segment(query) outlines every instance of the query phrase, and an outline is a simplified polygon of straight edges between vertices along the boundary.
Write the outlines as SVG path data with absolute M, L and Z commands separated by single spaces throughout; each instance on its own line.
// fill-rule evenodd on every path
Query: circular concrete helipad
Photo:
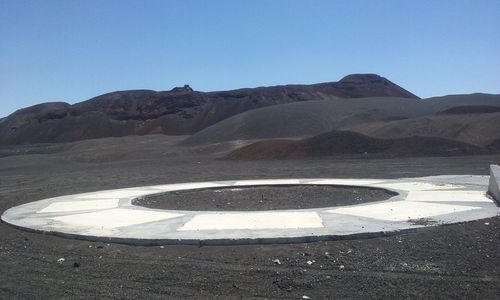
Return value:
M 372 237 L 413 231 L 423 227 L 468 221 L 500 215 L 500 210 L 486 193 L 488 186 L 488 176 L 453 175 L 400 179 L 284 179 L 225 181 L 174 184 L 129 188 L 63 196 L 32 202 L 9 209 L 1 217 L 3 221 L 18 228 L 72 238 L 146 245 L 173 244 L 234 244 L 302 242 L 323 240 Z M 185 190 L 230 187 L 255 186 L 261 185 L 335 185 L 380 188 L 399 193 L 388 200 L 355 205 L 295 210 L 241 211 L 191 211 L 151 209 L 133 205 L 134 200 L 148 195 Z

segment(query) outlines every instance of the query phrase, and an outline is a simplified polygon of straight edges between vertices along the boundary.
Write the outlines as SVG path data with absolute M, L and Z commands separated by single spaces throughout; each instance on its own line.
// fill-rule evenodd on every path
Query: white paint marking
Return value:
M 401 190 L 420 191 L 430 190 L 434 191 L 435 190 L 446 190 L 460 188 L 464 187 L 460 185 L 442 184 L 436 184 L 425 182 L 389 182 L 387 183 L 383 183 L 375 184 L 376 187 L 380 187 L 385 188 Z
M 183 216 L 185 214 L 141 210 L 116 208 L 118 209 L 113 209 L 89 213 L 77 214 L 49 218 L 56 221 L 62 222 L 66 225 L 80 227 L 94 227 L 106 229 L 110 229 L 162 220 L 170 219 Z
M 338 185 L 357 186 L 370 185 L 379 183 L 383 182 L 380 180 L 358 179 L 321 179 L 317 180 L 314 180 L 306 183 L 312 185 L 317 184 L 322 185 L 320 184 L 329 185 Z
M 315 212 L 253 212 L 249 213 L 227 213 L 205 214 L 199 214 L 195 216 L 177 231 L 200 230 L 213 230 L 236 229 L 247 229 L 251 230 L 262 229 L 285 229 L 308 228 L 319 228 L 323 227 L 322 218 Z
M 235 182 L 235 186 L 244 186 L 263 185 L 263 186 L 270 185 L 293 185 L 300 184 L 300 180 L 298 179 L 267 179 L 265 180 L 247 180 L 237 181 Z
M 76 198 L 83 199 L 88 199 L 109 198 L 126 198 L 135 197 L 139 196 L 152 194 L 161 192 L 162 191 L 152 189 L 148 189 L 146 190 L 118 190 L 103 192 L 94 193 L 86 195 L 79 196 Z
M 486 193 L 483 191 L 472 191 L 410 191 L 406 197 L 405 201 L 419 201 L 417 202 L 433 201 L 450 202 L 451 205 L 453 201 L 454 202 L 488 202 L 493 203 L 492 200 L 486 197 Z M 460 205 L 459 203 L 456 204 Z
M 109 209 L 118 207 L 119 199 L 104 199 L 100 200 L 91 200 L 73 201 L 55 202 L 40 210 L 36 213 L 68 212 L 75 211 L 88 210 Z
M 199 183 L 191 183 L 171 184 L 163 185 L 151 186 L 151 188 L 157 189 L 163 191 L 161 192 L 176 191 L 195 189 L 212 188 L 218 187 L 225 186 L 225 185 L 213 182 L 201 182 Z
M 395 202 L 387 202 L 376 204 L 348 207 L 341 207 L 327 211 L 325 212 L 364 217 L 380 220 L 397 222 L 400 221 L 406 221 L 409 219 L 413 219 L 426 218 L 441 215 L 460 212 L 482 209 L 482 207 L 478 207 L 455 205 L 442 204 L 408 201 L 399 201 Z

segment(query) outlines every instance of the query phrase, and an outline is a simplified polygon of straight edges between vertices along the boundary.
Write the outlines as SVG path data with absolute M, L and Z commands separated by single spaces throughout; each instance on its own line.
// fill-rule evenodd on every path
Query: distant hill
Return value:
M 459 114 L 453 113 L 440 114 L 403 120 L 397 120 L 389 122 L 378 122 L 359 124 L 348 129 L 373 137 L 384 138 L 402 138 L 416 136 L 438 137 L 460 141 L 481 146 L 486 146 L 496 140 L 500 139 L 500 112 L 494 113 L 463 113 Z
M 283 138 L 310 136 L 333 130 L 353 130 L 371 136 L 382 138 L 395 138 L 415 136 L 432 136 L 452 139 L 464 137 L 463 141 L 471 143 L 483 144 L 496 138 L 500 138 L 500 121 L 497 115 L 489 113 L 485 115 L 481 113 L 465 114 L 467 111 L 481 112 L 485 110 L 491 111 L 500 108 L 500 95 L 479 94 L 455 95 L 425 99 L 412 99 L 389 97 L 383 97 L 348 99 L 340 99 L 333 101 L 314 101 L 291 103 L 256 109 L 236 115 L 204 129 L 185 140 L 184 145 L 198 145 L 233 140 Z M 465 113 L 457 114 L 457 111 Z
M 71 105 L 64 103 L 47 103 L 19 110 L 0 121 L 0 145 L 35 143 L 66 142 L 92 138 L 155 134 L 181 135 L 194 133 L 227 118 L 240 113 L 262 107 L 286 103 L 314 100 L 333 100 L 341 98 L 376 97 L 402 97 L 414 99 L 418 97 L 386 79 L 374 74 L 353 74 L 345 77 L 337 82 L 324 83 L 309 85 L 290 85 L 242 89 L 207 93 L 195 91 L 188 86 L 176 88 L 170 91 L 157 92 L 150 90 L 140 90 L 122 91 L 105 94 L 77 104 Z
M 228 154 L 225 158 L 232 160 L 252 160 L 275 159 L 299 159 L 316 158 L 347 155 L 375 155 L 378 157 L 403 157 L 426 156 L 443 156 L 462 155 L 485 154 L 490 151 L 480 147 L 460 142 L 438 138 L 426 137 L 413 137 L 397 139 L 380 139 L 368 137 L 357 133 L 345 131 L 332 131 L 309 138 L 296 141 L 279 139 L 259 141 L 235 150 Z
M 491 113 L 500 112 L 500 106 L 477 105 L 476 105 L 468 105 L 464 106 L 459 106 L 450 108 L 438 113 L 440 115 L 456 114 L 465 115 L 474 114 Z

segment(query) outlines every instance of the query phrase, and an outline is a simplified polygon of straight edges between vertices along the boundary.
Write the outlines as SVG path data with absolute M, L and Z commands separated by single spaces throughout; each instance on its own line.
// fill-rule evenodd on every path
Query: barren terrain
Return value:
M 430 228 L 415 234 L 360 240 L 331 241 L 303 244 L 231 246 L 164 246 L 144 247 L 73 240 L 22 231 L 0 223 L 0 298 L 138 298 L 192 297 L 203 298 L 219 296 L 226 297 L 301 298 L 305 295 L 311 298 L 470 298 L 493 299 L 500 295 L 500 221 L 499 217 L 473 222 Z M 174 145 L 184 137 L 149 136 L 105 139 L 47 146 L 2 148 L 3 156 L 0 160 L 0 211 L 27 202 L 60 195 L 114 188 L 193 181 L 268 178 L 340 177 L 345 178 L 393 178 L 448 174 L 487 174 L 489 163 L 500 163 L 500 155 L 379 159 L 365 157 L 337 159 L 238 161 L 218 160 L 234 148 L 233 144 L 222 144 L 210 147 L 188 148 Z M 192 197 L 190 203 L 197 204 Z

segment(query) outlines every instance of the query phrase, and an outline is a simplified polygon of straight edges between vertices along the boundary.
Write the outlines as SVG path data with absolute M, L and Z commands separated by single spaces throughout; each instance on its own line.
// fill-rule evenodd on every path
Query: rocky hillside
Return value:
M 83 102 L 72 105 L 65 103 L 46 103 L 19 110 L 7 117 L 0 120 L 0 145 L 25 144 L 30 143 L 65 142 L 94 138 L 152 134 L 159 133 L 171 135 L 179 135 L 192 134 L 231 116 L 256 108 L 293 102 L 313 100 L 332 100 L 342 98 L 377 97 L 399 97 L 416 99 L 418 97 L 386 79 L 374 74 L 357 74 L 347 76 L 337 82 L 324 83 L 309 85 L 290 85 L 242 89 L 207 93 L 195 91 L 188 86 L 176 88 L 169 91 L 135 90 L 114 92 L 102 95 Z

